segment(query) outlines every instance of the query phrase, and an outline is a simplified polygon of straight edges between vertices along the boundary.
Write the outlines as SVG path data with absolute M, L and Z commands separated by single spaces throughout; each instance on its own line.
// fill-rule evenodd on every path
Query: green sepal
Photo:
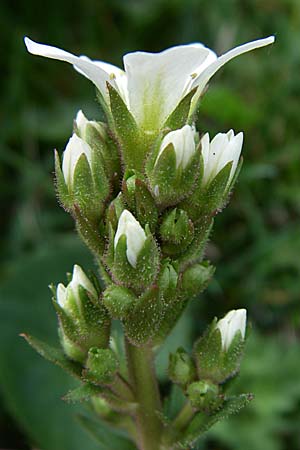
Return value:
M 110 83 L 107 83 L 107 87 L 109 94 L 111 110 L 114 122 L 114 133 L 116 134 L 121 146 L 124 162 L 127 168 L 133 168 L 141 170 L 143 165 L 143 161 L 145 157 L 145 151 L 143 151 L 143 147 L 141 142 L 139 130 L 135 120 L 118 92 L 114 89 Z
M 58 198 L 62 206 L 69 212 L 72 210 L 72 206 L 73 204 L 72 199 L 72 195 L 70 195 L 68 188 L 65 182 L 64 176 L 61 168 L 61 164 L 59 155 L 56 149 L 55 152 L 55 182 Z
M 176 295 L 174 298 L 169 300 L 168 302 L 164 301 L 163 304 L 163 309 L 158 328 L 152 340 L 154 346 L 160 346 L 174 327 L 181 316 L 187 304 L 187 299 L 182 299 Z
M 178 274 L 175 268 L 171 263 L 169 259 L 167 259 L 162 261 L 159 275 L 157 284 L 159 285 L 160 295 L 165 303 L 171 302 L 175 302 L 177 296 L 177 292 Z
M 194 238 L 183 254 L 178 257 L 177 262 L 178 262 L 180 271 L 183 271 L 185 268 L 202 260 L 204 252 L 211 230 L 213 226 L 213 218 L 210 216 L 203 216 L 201 220 L 194 224 Z
M 162 248 L 163 253 L 168 255 L 173 256 L 177 255 L 181 253 L 186 249 L 193 239 L 194 235 L 194 226 L 192 222 L 187 215 L 186 211 L 176 208 L 165 213 L 163 217 L 159 232 L 162 240 L 163 241 Z
M 196 374 L 196 368 L 192 358 L 181 346 L 175 353 L 169 355 L 168 375 L 172 382 L 178 384 L 182 386 L 186 386 L 186 385 L 191 383 L 195 380 Z
M 78 340 L 80 334 L 80 330 L 78 329 L 78 325 L 74 321 L 57 302 L 56 299 L 53 299 L 53 305 L 57 314 L 62 331 L 64 336 L 66 336 L 70 341 L 74 342 L 78 341 Z
M 80 379 L 81 377 L 81 365 L 74 361 L 67 359 L 64 353 L 61 349 L 53 347 L 42 341 L 30 335 L 26 334 L 19 335 L 24 338 L 28 343 L 30 345 L 43 357 L 49 361 L 59 366 L 67 372 L 73 376 Z
M 201 181 L 202 177 L 199 177 L 196 188 L 190 197 L 185 200 L 179 205 L 182 209 L 186 210 L 190 218 L 195 222 L 202 220 L 203 217 L 215 215 L 218 211 L 222 209 L 228 196 L 228 182 L 230 175 L 232 164 L 230 160 L 206 186 L 202 186 Z
M 143 345 L 149 342 L 155 334 L 159 328 L 159 325 L 162 317 L 163 305 L 160 298 L 158 286 L 153 286 L 139 297 L 135 307 L 123 322 L 126 335 L 131 343 L 138 346 Z
M 196 414 L 185 431 L 183 438 L 182 438 L 173 444 L 172 448 L 177 449 L 182 449 L 188 446 L 192 446 L 200 437 L 214 425 L 218 422 L 222 420 L 227 419 L 230 415 L 238 413 L 241 409 L 248 405 L 253 398 L 253 394 L 240 394 L 242 395 L 229 397 L 225 399 L 223 403 L 221 408 L 212 414 L 208 415 L 203 412 L 200 412 Z
M 80 236 L 83 241 L 92 252 L 97 256 L 102 255 L 104 250 L 105 238 L 105 232 L 104 225 L 102 221 L 96 221 L 90 220 L 86 217 L 84 215 L 78 206 L 74 205 L 73 215 L 76 223 L 76 228 Z
M 106 384 L 111 384 L 114 380 L 118 370 L 119 364 L 117 359 L 114 353 L 111 349 L 107 348 L 105 349 L 101 348 L 91 347 L 88 353 L 86 364 L 86 368 L 83 372 L 84 379 L 92 383 L 97 385 Z
M 92 299 L 92 296 L 81 286 L 78 287 L 80 299 L 80 310 L 81 316 L 79 320 L 81 319 L 84 324 L 82 327 L 82 332 L 87 334 L 88 338 L 89 346 L 106 347 L 109 343 L 110 332 L 110 328 L 111 322 L 107 311 L 104 305 L 97 299 Z
M 65 395 L 64 395 L 62 399 L 67 402 L 70 403 L 81 402 L 89 400 L 91 397 L 96 396 L 102 393 L 103 392 L 103 388 L 89 383 L 85 383 L 83 384 L 82 384 L 76 388 L 70 391 Z
M 112 284 L 104 291 L 103 296 L 103 302 L 106 307 L 111 315 L 115 319 L 122 319 L 126 317 L 134 307 L 138 300 L 136 296 L 128 289 L 124 287 Z
M 115 199 L 110 203 L 107 209 L 106 217 L 107 231 L 109 233 L 110 226 L 115 230 L 117 229 L 119 217 L 121 216 L 121 214 L 125 208 L 125 205 L 122 192 L 121 194 L 120 192 Z
M 172 130 L 174 130 L 182 128 L 188 121 L 189 113 L 190 109 L 191 101 L 197 89 L 198 88 L 195 88 L 189 92 L 179 103 L 174 110 L 169 116 L 166 121 L 164 125 L 164 127 L 169 128 Z
M 158 221 L 158 213 L 155 201 L 146 184 L 143 176 L 136 171 L 130 170 L 125 173 L 123 184 L 123 193 L 129 208 L 142 226 L 143 228 L 148 224 L 152 232 L 154 232 Z
M 195 296 L 200 294 L 208 285 L 213 275 L 215 270 L 214 266 L 210 265 L 208 261 L 205 262 L 194 264 L 186 269 L 183 273 L 181 279 L 180 287 L 182 294 L 186 297 L 191 298 Z
M 211 413 L 219 408 L 222 404 L 224 396 L 220 394 L 218 385 L 213 383 L 208 380 L 199 380 L 201 381 L 196 381 L 190 384 L 187 389 L 187 395 L 190 402 L 193 407 L 199 410 L 205 411 L 207 414 L 211 414 Z
M 171 206 L 177 204 L 181 201 L 193 191 L 196 181 L 199 176 L 200 156 L 199 150 L 197 149 L 184 169 L 183 169 L 181 165 L 176 169 L 176 155 L 173 144 L 171 142 L 163 151 L 151 170 L 147 174 L 154 197 L 157 204 L 162 207 Z
M 146 226 L 146 235 L 148 235 L 142 248 L 137 258 L 136 267 L 132 267 L 128 261 L 126 253 L 127 249 L 127 240 L 125 235 L 121 236 L 114 251 L 114 262 L 111 271 L 113 278 L 119 283 L 126 287 L 131 288 L 137 292 L 140 292 L 153 283 L 158 273 L 159 261 L 159 254 L 157 246 L 154 239 L 147 229 Z
M 241 156 L 238 163 L 237 167 L 234 173 L 233 177 L 231 181 L 228 185 L 226 189 L 224 197 L 226 201 L 226 199 L 230 194 L 230 193 L 233 189 L 236 183 L 242 167 L 243 163 L 243 157 Z

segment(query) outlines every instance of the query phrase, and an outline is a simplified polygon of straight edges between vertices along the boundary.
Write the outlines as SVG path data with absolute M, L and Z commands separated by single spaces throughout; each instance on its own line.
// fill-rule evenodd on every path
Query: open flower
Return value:
M 205 186 L 209 184 L 221 170 L 225 167 L 227 163 L 232 162 L 230 174 L 228 180 L 228 186 L 233 177 L 237 167 L 243 143 L 243 133 L 241 132 L 235 135 L 232 129 L 226 133 L 219 133 L 210 141 L 209 134 L 207 133 L 201 138 L 201 145 L 203 161 L 203 172 L 202 185 Z
M 134 217 L 128 210 L 124 210 L 119 218 L 117 230 L 114 240 L 114 244 L 115 248 L 116 248 L 120 238 L 122 235 L 126 235 L 126 246 L 127 244 L 126 254 L 128 261 L 132 267 L 136 268 L 137 258 L 139 254 L 143 247 L 146 240 L 146 236 L 145 232 L 138 221 Z
M 167 133 L 163 139 L 160 148 L 156 161 L 157 162 L 159 158 L 165 149 L 171 144 L 173 145 L 175 151 L 176 157 L 176 169 L 180 166 L 184 169 L 187 165 L 195 152 L 196 148 L 195 139 L 195 129 L 188 125 L 186 125 L 180 129 Z
M 246 323 L 246 318 L 247 314 L 246 309 L 240 309 L 238 310 L 233 310 L 227 313 L 225 317 L 217 322 L 216 328 L 220 330 L 222 342 L 222 346 L 223 350 L 227 351 L 231 344 L 237 332 L 240 332 L 243 341 L 245 337 Z
M 71 63 L 75 69 L 93 82 L 101 93 L 105 101 L 109 102 L 106 82 L 110 83 L 119 93 L 139 125 L 148 130 L 155 130 L 161 128 L 168 117 L 179 103 L 181 99 L 193 89 L 199 87 L 194 97 L 198 98 L 209 80 L 219 69 L 230 60 L 241 54 L 270 44 L 274 42 L 274 36 L 247 43 L 231 50 L 219 57 L 211 50 L 200 43 L 196 43 L 172 47 L 159 53 L 135 52 L 127 54 L 123 57 L 124 65 L 124 70 L 102 61 L 93 61 L 84 56 L 76 56 L 58 48 L 37 43 L 26 37 L 25 42 L 27 48 L 30 53 Z

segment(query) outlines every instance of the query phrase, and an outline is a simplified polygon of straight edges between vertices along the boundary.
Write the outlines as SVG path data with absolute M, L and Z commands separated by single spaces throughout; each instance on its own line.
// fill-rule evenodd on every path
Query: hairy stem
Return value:
M 161 403 L 158 385 L 154 369 L 154 361 L 152 349 L 146 346 L 142 347 L 137 347 L 131 344 L 127 340 L 126 347 L 128 362 L 128 367 L 130 378 L 130 382 L 133 387 L 136 401 L 139 405 L 135 417 L 137 426 L 138 442 L 140 450 L 159 450 L 162 426 L 157 413 L 161 410 Z

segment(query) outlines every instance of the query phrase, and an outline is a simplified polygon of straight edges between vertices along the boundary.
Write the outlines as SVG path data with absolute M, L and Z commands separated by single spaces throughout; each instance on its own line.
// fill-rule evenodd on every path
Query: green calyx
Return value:
M 107 348 L 106 349 L 93 347 L 89 349 L 89 350 L 85 366 L 84 377 L 89 381 L 96 384 L 109 384 L 113 382 L 119 367 L 118 361 L 115 355 L 111 349 Z

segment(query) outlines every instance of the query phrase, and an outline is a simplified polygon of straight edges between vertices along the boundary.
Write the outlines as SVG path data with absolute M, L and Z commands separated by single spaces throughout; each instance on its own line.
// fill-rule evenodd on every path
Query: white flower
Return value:
M 128 210 L 124 210 L 121 215 L 119 219 L 116 234 L 114 240 L 115 249 L 121 236 L 125 234 L 127 241 L 126 240 L 127 245 L 126 254 L 128 261 L 132 267 L 136 268 L 137 258 L 145 242 L 146 238 L 145 232 L 139 223 L 134 217 Z
M 96 298 L 97 297 L 97 293 L 92 283 L 85 274 L 80 266 L 74 264 L 72 279 L 70 283 L 65 287 L 62 283 L 58 284 L 56 294 L 58 304 L 65 310 L 71 309 L 67 299 L 70 299 L 70 293 L 73 294 L 75 300 L 78 307 L 80 303 L 79 286 L 81 286 L 91 295 Z
M 162 141 L 158 155 L 156 160 L 156 164 L 164 150 L 169 144 L 173 144 L 176 156 L 176 169 L 181 165 L 184 170 L 191 158 L 195 152 L 196 148 L 195 141 L 195 129 L 188 125 L 186 125 L 180 129 L 172 131 L 165 135 Z
M 117 90 L 138 123 L 147 130 L 155 130 L 161 127 L 169 115 L 175 108 L 183 97 L 195 87 L 199 88 L 194 98 L 198 98 L 211 77 L 227 62 L 239 55 L 257 48 L 265 46 L 274 42 L 274 36 L 247 43 L 231 50 L 219 57 L 211 50 L 200 43 L 196 43 L 172 47 L 159 53 L 135 52 L 127 54 L 123 58 L 125 70 L 101 61 L 93 61 L 84 56 L 76 56 L 58 48 L 37 43 L 26 37 L 25 42 L 27 48 L 30 53 L 71 63 L 75 69 L 92 81 L 100 91 L 105 100 L 109 102 L 106 84 L 108 82 Z
M 246 309 L 241 309 L 237 310 L 233 310 L 227 313 L 225 317 L 217 322 L 216 328 L 220 330 L 222 342 L 222 346 L 223 350 L 227 351 L 231 344 L 237 332 L 240 331 L 243 340 L 245 338 L 246 324 L 246 318 L 247 314 Z
M 92 151 L 90 147 L 84 140 L 79 137 L 74 133 L 68 142 L 63 155 L 62 169 L 65 181 L 69 189 L 72 189 L 73 183 L 74 172 L 78 161 L 81 155 L 84 154 L 86 155 L 88 162 L 91 166 L 92 155 Z
M 207 133 L 201 138 L 201 145 L 203 161 L 203 174 L 202 185 L 204 186 L 210 183 L 215 176 L 219 173 L 226 164 L 232 161 L 232 165 L 230 175 L 228 180 L 228 184 L 231 182 L 237 167 L 243 143 L 243 133 L 241 132 L 235 135 L 232 129 L 226 133 L 219 133 L 210 141 L 209 134 Z

